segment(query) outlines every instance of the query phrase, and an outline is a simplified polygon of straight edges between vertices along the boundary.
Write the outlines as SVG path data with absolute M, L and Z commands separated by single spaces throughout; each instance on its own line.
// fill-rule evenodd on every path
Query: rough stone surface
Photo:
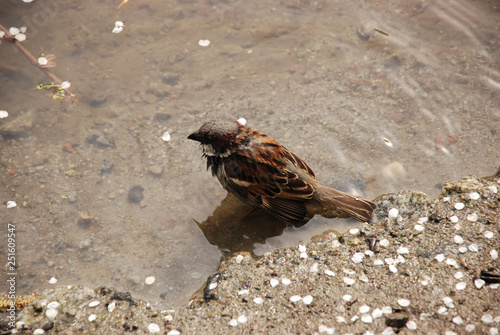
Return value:
M 176 311 L 154 311 L 144 301 L 133 299 L 129 294 L 102 287 L 93 291 L 85 287 L 61 286 L 43 292 L 34 302 L 18 314 L 18 333 L 31 334 L 37 328 L 45 329 L 46 333 L 83 334 L 121 334 L 125 332 L 145 334 L 150 323 L 159 324 L 161 333 L 168 333 L 173 330 L 186 334 L 239 334 L 253 333 L 258 334 L 367 333 L 417 333 L 442 334 L 449 330 L 461 335 L 474 326 L 473 334 L 491 333 L 491 328 L 499 328 L 498 322 L 487 323 L 483 320 L 497 320 L 500 315 L 500 289 L 496 275 L 500 275 L 499 260 L 490 256 L 490 250 L 500 250 L 499 175 L 483 179 L 466 177 L 459 181 L 445 183 L 439 198 L 431 201 L 422 193 L 407 191 L 382 196 L 377 199 L 379 221 L 362 227 L 360 235 L 345 234 L 341 239 L 332 234 L 317 241 L 303 244 L 308 258 L 302 258 L 298 247 L 282 248 L 255 260 L 247 253 L 232 256 L 221 263 L 216 280 L 208 283 L 213 294 L 204 295 L 208 291 L 205 286 L 195 293 L 187 307 Z M 52 319 L 46 315 L 47 303 L 59 301 L 59 313 Z M 379 246 L 379 252 L 370 252 L 370 239 L 390 241 Z M 302 299 L 292 303 L 291 296 L 312 297 L 312 302 L 306 305 Z M 460 252 L 459 247 L 475 244 L 479 251 Z M 487 283 L 479 289 L 474 285 L 474 279 L 486 278 Z M 398 208 L 399 214 L 390 220 L 386 213 L 392 208 Z M 351 258 L 357 252 L 365 255 L 360 263 L 355 263 Z M 478 219 L 473 222 L 467 220 L 467 215 L 477 213 Z M 453 205 L 458 202 L 464 203 L 464 209 L 456 210 Z M 457 234 L 463 238 L 463 244 L 457 244 L 454 239 Z M 465 289 L 456 290 L 458 282 L 466 282 Z M 476 192 L 480 195 L 478 200 L 471 199 L 470 192 Z M 368 313 L 361 314 L 360 307 L 365 305 L 369 307 Z M 89 307 L 89 303 L 95 300 L 102 302 L 96 307 Z M 107 307 L 113 301 L 117 307 L 110 313 Z M 417 222 L 425 228 L 422 232 L 414 229 Z M 492 231 L 493 238 L 484 237 L 484 231 Z M 397 253 L 401 247 L 408 248 L 409 253 Z M 345 278 L 352 278 L 355 284 L 347 285 Z M 88 321 L 91 314 L 97 314 L 96 321 Z M 458 216 L 458 222 L 452 223 L 449 217 Z M 278 285 L 270 285 L 271 279 L 278 279 Z M 353 296 L 348 302 L 341 298 L 346 295 Z M 454 276 L 459 270 L 463 273 L 457 280 Z M 288 285 L 282 283 L 285 278 L 292 282 Z M 398 271 L 388 270 L 392 264 Z

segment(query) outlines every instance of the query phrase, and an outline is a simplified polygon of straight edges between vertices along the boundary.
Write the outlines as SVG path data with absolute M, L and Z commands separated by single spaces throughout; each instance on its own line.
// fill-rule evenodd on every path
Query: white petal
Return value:
M 198 43 L 200 46 L 204 47 L 208 47 L 210 44 L 211 43 L 210 40 L 206 39 L 200 39 Z

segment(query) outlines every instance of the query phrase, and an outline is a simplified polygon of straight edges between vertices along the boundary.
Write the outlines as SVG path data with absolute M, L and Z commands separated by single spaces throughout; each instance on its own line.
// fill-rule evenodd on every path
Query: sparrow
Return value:
M 297 227 L 301 226 L 307 222 L 316 214 L 329 218 L 352 218 L 362 222 L 370 222 L 375 205 L 372 201 L 324 186 L 317 180 L 313 171 L 303 160 L 270 137 L 256 130 L 244 126 L 235 121 L 221 121 L 211 120 L 206 122 L 195 132 L 188 136 L 188 139 L 200 142 L 203 151 L 203 155 L 207 160 L 207 170 L 211 169 L 212 175 L 216 176 L 225 189 L 250 206 L 263 209 L 278 219 Z

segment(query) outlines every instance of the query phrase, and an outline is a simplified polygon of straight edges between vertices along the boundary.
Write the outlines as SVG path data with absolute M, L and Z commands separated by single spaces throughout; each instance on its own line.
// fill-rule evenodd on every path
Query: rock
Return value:
M 158 98 L 155 94 L 149 93 L 151 94 L 148 94 L 142 99 L 146 102 L 150 104 L 155 104 L 153 103 L 157 102 Z
M 7 137 L 26 137 L 30 135 L 30 131 L 33 127 L 34 123 L 34 112 L 30 110 L 14 118 L 8 118 L 0 128 L 0 134 Z
M 92 134 L 87 137 L 87 142 L 91 144 L 95 145 L 102 148 L 106 148 L 110 146 L 111 144 L 111 142 L 107 139 L 105 138 L 104 134 L 100 132 L 97 132 Z
M 81 227 L 82 228 L 88 229 L 90 226 L 96 222 L 96 218 L 84 212 L 79 212 L 79 215 L 77 221 L 77 225 Z
M 98 107 L 106 103 L 107 101 L 107 94 L 104 92 L 99 92 L 101 93 L 93 94 L 92 95 L 90 99 L 89 104 L 92 107 Z
M 128 194 L 128 198 L 129 202 L 134 203 L 140 203 L 144 197 L 143 192 L 145 190 L 143 187 L 139 185 L 134 185 L 136 186 L 131 187 Z
M 102 165 L 101 166 L 100 170 L 101 174 L 109 173 L 113 170 L 114 164 L 114 162 L 112 161 L 104 161 Z
M 83 240 L 79 243 L 79 248 L 82 250 L 86 250 L 93 246 L 93 238 L 91 237 L 89 237 Z
M 154 120 L 157 121 L 166 121 L 170 119 L 171 117 L 171 115 L 166 113 L 156 113 L 154 117 Z
M 162 173 L 163 169 L 161 166 L 157 165 L 154 165 L 149 168 L 149 172 L 156 177 L 160 177 Z

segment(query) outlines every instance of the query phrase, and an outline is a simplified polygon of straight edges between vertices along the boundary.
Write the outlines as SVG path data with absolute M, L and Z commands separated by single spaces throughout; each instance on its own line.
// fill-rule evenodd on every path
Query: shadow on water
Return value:
M 209 243 L 218 247 L 225 257 L 240 252 L 248 252 L 254 257 L 262 256 L 265 252 L 269 252 L 277 248 L 292 246 L 330 234 L 340 235 L 348 229 L 361 226 L 359 222 L 349 219 L 326 219 L 316 215 L 304 226 L 296 228 L 278 220 L 261 209 L 254 210 L 229 194 L 206 220 L 197 224 Z

